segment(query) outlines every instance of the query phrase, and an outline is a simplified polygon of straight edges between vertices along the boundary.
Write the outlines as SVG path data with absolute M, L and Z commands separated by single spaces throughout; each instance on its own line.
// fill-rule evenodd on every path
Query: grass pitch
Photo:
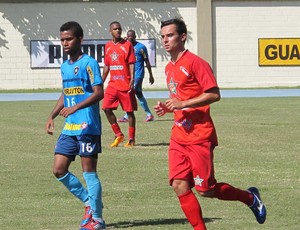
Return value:
M 257 224 L 254 216 L 250 210 L 241 203 L 220 201 L 216 199 L 199 198 L 208 229 L 265 229 L 274 230 L 283 229 L 294 230 L 299 229 L 300 185 L 300 172 L 299 168 L 300 156 L 300 109 L 298 96 L 289 98 L 226 98 L 212 105 L 212 115 L 219 135 L 219 146 L 215 151 L 215 170 L 217 179 L 243 189 L 253 186 L 260 188 L 261 195 L 267 207 L 268 214 L 266 223 L 262 225 Z M 82 204 L 71 195 L 52 175 L 53 148 L 62 127 L 63 118 L 56 118 L 56 130 L 54 136 L 47 135 L 44 130 L 46 120 L 55 103 L 54 101 L 36 101 L 32 102 L 1 102 L 0 125 L 1 132 L 0 191 L 1 204 L 0 215 L 0 230 L 10 229 L 73 230 L 78 228 L 83 212 Z M 113 139 L 113 134 L 102 111 L 103 129 L 103 152 L 100 156 L 98 170 L 103 187 L 104 215 L 108 229 L 121 229 L 144 230 L 148 229 L 175 230 L 192 229 L 185 219 L 175 195 L 168 183 L 167 153 L 172 117 L 171 113 L 150 123 L 144 122 L 145 114 L 140 110 L 136 113 L 137 121 L 137 135 L 135 148 L 126 149 L 122 146 L 112 149 L 108 147 Z M 78 158 L 71 166 L 70 170 L 82 180 L 80 162 Z M 122 131 L 127 135 L 128 123 L 121 124 Z M 153 99 L 148 101 L 151 107 L 157 102 Z M 118 117 L 124 115 L 119 109 L 116 113 Z

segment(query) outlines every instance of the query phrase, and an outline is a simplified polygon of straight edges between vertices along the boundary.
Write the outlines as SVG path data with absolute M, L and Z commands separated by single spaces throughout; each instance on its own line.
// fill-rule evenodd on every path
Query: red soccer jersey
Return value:
M 128 91 L 131 78 L 130 73 L 129 64 L 135 64 L 135 57 L 134 50 L 132 45 L 129 41 L 123 40 L 115 44 L 113 41 L 106 42 L 108 43 L 105 46 L 105 51 L 104 64 L 110 68 L 110 79 L 109 84 L 116 89 L 123 91 Z
M 165 71 L 168 88 L 170 92 L 170 97 L 176 98 L 182 101 L 197 97 L 204 93 L 207 90 L 218 86 L 212 71 L 208 63 L 194 54 L 186 50 L 184 53 L 176 63 L 170 62 L 166 66 Z M 174 124 L 172 130 L 171 138 L 177 142 L 183 144 L 196 144 L 208 141 L 212 141 L 217 146 L 217 137 L 214 125 L 210 115 L 210 105 L 194 108 L 186 108 L 174 111 Z

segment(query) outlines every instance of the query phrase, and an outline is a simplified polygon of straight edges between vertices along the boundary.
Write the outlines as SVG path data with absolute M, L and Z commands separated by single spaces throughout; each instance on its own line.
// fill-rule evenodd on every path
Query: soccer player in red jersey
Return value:
M 154 109 L 159 117 L 168 112 L 173 112 L 174 116 L 174 123 L 171 134 L 169 150 L 169 181 L 175 192 L 179 200 L 181 207 L 189 222 L 195 230 L 205 230 L 206 228 L 204 220 L 202 216 L 201 206 L 192 190 L 193 187 L 199 195 L 206 197 L 215 198 L 222 200 L 240 201 L 251 208 L 259 224 L 264 223 L 266 218 L 266 210 L 265 206 L 262 202 L 257 188 L 252 187 L 247 190 L 241 190 L 226 183 L 216 181 L 214 173 L 213 150 L 218 144 L 216 132 L 210 113 L 210 104 L 220 100 L 220 91 L 212 71 L 208 63 L 196 55 L 185 49 L 185 42 L 187 38 L 187 29 L 184 21 L 180 19 L 176 18 L 161 22 L 161 37 L 162 43 L 165 49 L 171 56 L 171 60 L 167 65 L 165 69 L 166 80 L 170 94 L 170 98 L 163 103 L 159 101 Z
M 117 122 L 116 116 L 113 111 L 117 109 L 120 103 L 123 110 L 128 114 L 129 130 L 129 138 L 124 147 L 131 147 L 135 145 L 135 129 L 136 119 L 134 113 L 137 109 L 137 103 L 133 87 L 134 87 L 134 72 L 135 56 L 133 46 L 129 41 L 125 40 L 121 37 L 122 31 L 121 24 L 115 20 L 114 22 L 110 23 L 110 32 L 112 36 L 112 40 L 105 45 L 105 52 L 103 72 L 102 76 L 104 82 L 110 72 L 110 79 L 107 87 L 105 91 L 102 107 L 115 135 L 115 139 L 111 146 L 112 147 L 117 147 L 124 140 L 124 136 Z

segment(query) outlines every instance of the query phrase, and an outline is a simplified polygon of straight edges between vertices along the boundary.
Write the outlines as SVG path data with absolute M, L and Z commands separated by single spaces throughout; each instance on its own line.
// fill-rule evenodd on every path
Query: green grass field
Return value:
M 249 208 L 238 202 L 227 202 L 214 199 L 199 198 L 208 229 L 238 230 L 243 229 L 289 229 L 299 229 L 300 215 L 300 172 L 299 168 L 300 156 L 300 101 L 298 97 L 289 98 L 225 98 L 212 106 L 212 113 L 219 136 L 219 146 L 215 152 L 215 168 L 218 181 L 227 182 L 239 188 L 246 189 L 251 186 L 260 187 L 261 195 L 268 209 L 268 216 L 265 224 L 259 226 Z M 62 127 L 63 119 L 57 117 L 55 136 L 46 135 L 44 128 L 46 120 L 55 103 L 54 101 L 36 101 L 32 102 L 1 102 L 0 125 L 1 132 L 0 191 L 1 204 L 0 215 L 0 230 L 10 229 L 73 230 L 78 228 L 83 212 L 83 205 L 71 195 L 67 191 L 52 175 L 53 148 Z M 172 117 L 171 113 L 150 123 L 144 123 L 144 113 L 140 110 L 136 113 L 137 121 L 137 130 L 136 147 L 127 150 L 122 146 L 112 149 L 108 147 L 114 136 L 102 112 L 103 126 L 103 152 L 99 159 L 99 175 L 103 184 L 104 216 L 108 229 L 121 229 L 144 230 L 148 229 L 175 230 L 192 229 L 185 219 L 175 195 L 168 183 L 167 152 Z M 82 179 L 79 158 L 72 165 L 70 170 Z M 120 126 L 127 135 L 127 123 Z M 152 108 L 157 100 L 148 100 Z M 118 110 L 116 114 L 121 117 L 122 112 Z

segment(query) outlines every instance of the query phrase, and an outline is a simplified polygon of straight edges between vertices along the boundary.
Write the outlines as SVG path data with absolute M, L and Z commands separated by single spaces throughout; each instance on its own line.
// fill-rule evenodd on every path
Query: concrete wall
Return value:
M 220 86 L 225 88 L 232 87 L 258 87 L 281 86 L 300 86 L 300 66 L 259 66 L 258 61 L 258 38 L 289 38 L 300 37 L 300 26 L 299 22 L 300 16 L 300 1 L 226 1 L 221 1 L 217 0 L 213 2 L 213 16 L 214 22 L 213 26 L 214 42 L 214 53 L 213 57 L 214 69 Z
M 156 38 L 156 49 L 157 53 L 156 60 L 157 66 L 152 69 L 156 80 L 155 84 L 152 87 L 148 82 L 148 73 L 146 73 L 145 88 L 165 88 L 164 67 L 168 61 L 169 57 L 162 47 L 159 37 L 161 21 L 178 16 L 183 18 L 187 23 L 189 32 L 191 36 L 187 43 L 187 48 L 197 53 L 197 28 L 196 5 L 196 1 L 165 2 L 167 1 L 147 2 L 103 2 L 49 3 L 0 3 L 0 89 L 27 89 L 50 88 L 61 88 L 61 82 L 59 69 L 30 69 L 30 40 L 54 40 L 59 39 L 59 29 L 60 25 L 69 20 L 76 20 L 82 25 L 85 35 L 85 39 L 110 39 L 111 36 L 108 31 L 108 26 L 110 22 L 116 20 L 121 22 L 125 36 L 127 30 L 132 29 L 136 30 L 138 38 Z
M 59 28 L 62 23 L 71 20 L 76 20 L 83 26 L 86 40 L 98 38 L 107 39 L 111 38 L 107 28 L 110 22 L 114 20 L 119 20 L 123 24 L 124 36 L 127 29 L 136 29 L 138 38 L 155 38 L 157 47 L 156 66 L 152 69 L 157 82 L 151 87 L 147 82 L 147 73 L 144 88 L 165 88 L 164 67 L 170 58 L 163 49 L 159 38 L 160 28 L 160 21 L 177 16 L 182 17 L 188 25 L 189 37 L 186 47 L 204 58 L 212 65 L 220 87 L 225 88 L 235 87 L 242 88 L 280 86 L 300 86 L 300 67 L 290 66 L 283 67 L 275 66 L 258 66 L 258 38 L 283 38 L 300 37 L 300 26 L 299 22 L 300 8 L 300 1 L 294 0 L 250 0 L 185 0 L 129 1 L 102 1 L 84 2 L 80 0 L 75 1 L 70 0 L 58 1 L 43 0 L 48 3 L 36 3 L 42 0 L 17 0 L 13 3 L 3 0 L 0 4 L 0 89 L 60 88 L 60 78 L 59 69 L 30 69 L 30 40 L 50 40 L 59 39 Z

